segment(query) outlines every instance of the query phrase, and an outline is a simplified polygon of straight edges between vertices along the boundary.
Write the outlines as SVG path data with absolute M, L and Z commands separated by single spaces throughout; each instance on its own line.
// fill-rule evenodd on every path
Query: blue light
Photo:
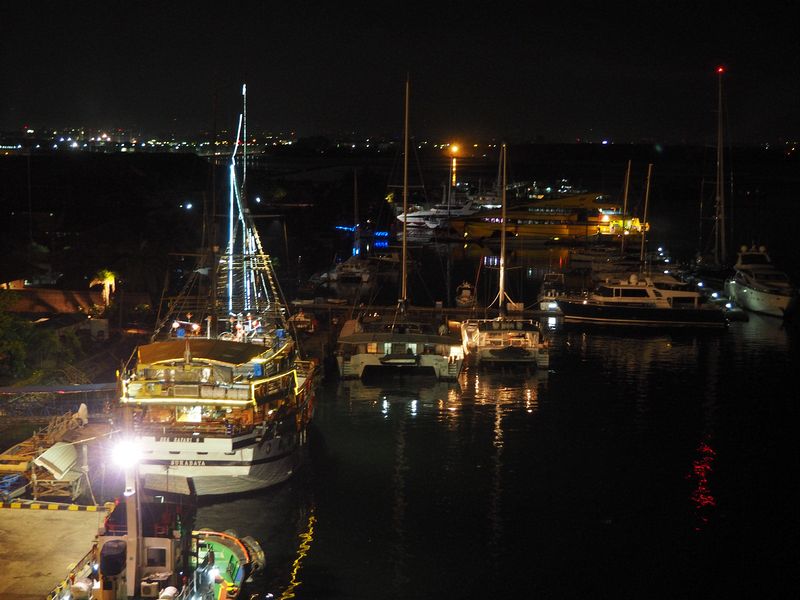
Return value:
M 389 232 L 387 231 L 375 231 L 374 233 L 374 237 L 389 237 Z
M 377 241 L 373 244 L 375 248 L 388 248 L 389 246 L 388 241 Z
M 336 229 L 344 231 L 352 232 L 356 231 L 354 226 L 335 226 L 335 230 Z

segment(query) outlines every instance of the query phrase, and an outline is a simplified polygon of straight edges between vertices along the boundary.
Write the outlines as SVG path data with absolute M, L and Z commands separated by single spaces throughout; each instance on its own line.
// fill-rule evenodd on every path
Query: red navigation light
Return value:
M 717 73 L 720 74 L 724 73 L 725 72 L 725 68 L 722 66 L 718 66 L 716 70 Z

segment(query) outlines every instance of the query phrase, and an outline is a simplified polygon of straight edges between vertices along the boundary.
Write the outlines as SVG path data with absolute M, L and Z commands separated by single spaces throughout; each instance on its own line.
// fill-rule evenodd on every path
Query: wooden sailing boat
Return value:
M 196 305 L 188 315 L 181 297 L 172 302 L 151 343 L 137 347 L 135 363 L 121 376 L 121 405 L 125 412 L 128 432 L 143 453 L 137 469 L 146 489 L 185 494 L 210 495 L 244 492 L 280 483 L 293 474 L 301 457 L 300 447 L 306 443 L 305 429 L 313 411 L 315 361 L 299 361 L 296 340 L 288 333 L 286 306 L 269 256 L 265 253 L 247 205 L 244 191 L 246 145 L 240 148 L 239 140 L 246 139 L 246 109 L 239 118 L 239 128 L 231 159 L 227 247 L 210 262 L 212 304 Z M 236 171 L 241 163 L 241 179 Z
M 508 316 L 506 302 L 511 304 L 511 300 L 506 293 L 505 288 L 506 218 L 506 191 L 507 149 L 505 143 L 501 149 L 502 180 L 501 237 L 499 272 L 499 289 L 497 298 L 500 316 L 494 319 L 469 319 L 463 322 L 461 328 L 463 348 L 476 366 L 487 365 L 497 366 L 511 364 L 519 364 L 546 368 L 549 364 L 549 351 L 547 343 L 543 341 L 538 322 L 534 320 Z
M 366 377 L 370 372 L 385 373 L 405 372 L 409 374 L 432 375 L 441 380 L 455 380 L 462 369 L 464 355 L 458 336 L 451 335 L 448 323 L 444 320 L 437 324 L 426 319 L 410 319 L 407 289 L 407 245 L 406 222 L 403 223 L 400 298 L 392 315 L 363 315 L 345 322 L 338 338 L 336 356 L 339 375 L 344 379 Z M 409 81 L 405 83 L 404 126 L 403 207 L 405 213 L 408 208 L 409 89 Z

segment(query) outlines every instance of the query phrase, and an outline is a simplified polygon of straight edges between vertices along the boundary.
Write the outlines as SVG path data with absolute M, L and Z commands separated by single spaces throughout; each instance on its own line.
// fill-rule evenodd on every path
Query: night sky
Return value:
M 597 140 L 707 143 L 714 140 L 717 84 L 714 66 L 724 64 L 729 139 L 734 143 L 758 143 L 800 138 L 800 37 L 796 33 L 800 12 L 797 2 L 714 3 L 710 2 L 480 2 L 476 9 L 466 2 L 181 2 L 49 2 L 3 2 L 0 11 L 0 131 L 45 126 L 126 127 L 135 131 L 193 133 L 214 128 L 215 114 L 217 130 L 234 126 L 242 81 L 248 81 L 250 127 L 308 135 L 353 132 L 359 135 L 399 135 L 402 125 L 402 83 L 409 72 L 412 86 L 412 130 L 418 138 L 503 139 L 555 141 Z

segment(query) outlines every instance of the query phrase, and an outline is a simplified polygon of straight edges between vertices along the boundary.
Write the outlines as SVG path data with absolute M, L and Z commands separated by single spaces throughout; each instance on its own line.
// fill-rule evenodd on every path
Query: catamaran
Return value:
M 474 360 L 475 366 L 488 365 L 519 364 L 546 368 L 549 364 L 549 349 L 547 344 L 542 338 L 539 325 L 535 320 L 508 316 L 506 310 L 507 304 L 512 304 L 505 291 L 506 208 L 506 145 L 501 148 L 502 187 L 500 268 L 499 273 L 499 290 L 497 298 L 500 316 L 494 319 L 467 319 L 461 324 L 462 343 L 465 353 Z
M 396 372 L 401 371 L 411 374 L 430 374 L 441 380 L 453 380 L 457 378 L 463 365 L 463 351 L 458 337 L 450 333 L 449 323 L 444 320 L 438 324 L 425 320 L 410 319 L 407 292 L 407 223 L 403 221 L 401 293 L 397 308 L 392 315 L 365 315 L 345 322 L 338 337 L 336 357 L 340 377 L 344 379 L 363 378 L 371 372 Z M 407 81 L 405 104 L 403 205 L 405 214 L 408 204 L 408 96 L 409 86 Z
M 242 87 L 244 104 L 231 157 L 227 241 L 223 254 L 211 250 L 204 266 L 199 267 L 159 320 L 150 343 L 137 348 L 133 363 L 119 379 L 126 427 L 139 450 L 138 473 L 145 488 L 156 491 L 203 495 L 238 493 L 273 485 L 288 479 L 298 466 L 306 439 L 306 426 L 313 414 L 317 362 L 299 360 L 296 339 L 289 331 L 288 312 L 269 256 L 265 252 L 246 203 L 246 87 Z M 210 282 L 201 274 L 210 273 Z

